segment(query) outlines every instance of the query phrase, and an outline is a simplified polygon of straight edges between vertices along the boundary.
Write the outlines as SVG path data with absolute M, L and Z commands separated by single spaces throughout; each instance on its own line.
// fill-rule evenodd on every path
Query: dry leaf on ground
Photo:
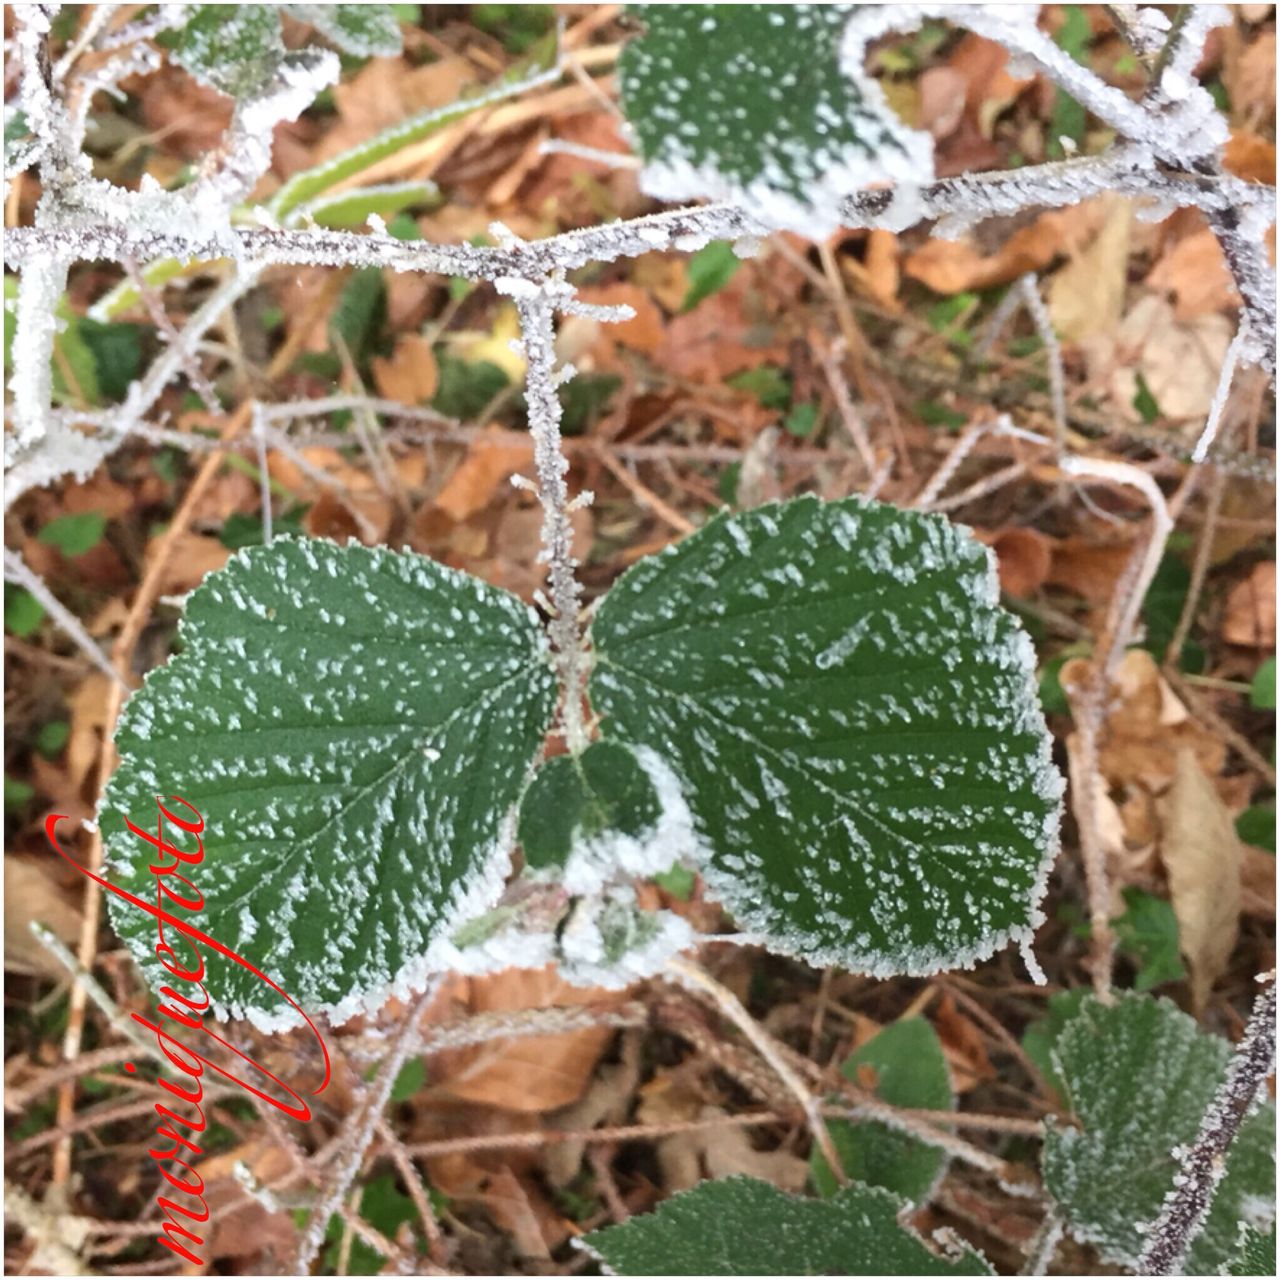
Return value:
M 560 1034 L 500 1039 L 431 1056 L 432 1093 L 520 1112 L 551 1111 L 571 1104 L 581 1096 L 600 1056 L 615 1033 L 608 1027 L 590 1027 Z M 510 970 L 483 977 L 456 979 L 445 991 L 470 1014 L 594 1005 L 616 1005 L 625 999 L 625 992 L 578 988 L 568 984 L 550 967 L 538 970 Z
M 1064 339 L 1075 343 L 1091 334 L 1108 333 L 1115 329 L 1123 313 L 1127 283 L 1128 260 L 1131 244 L 1132 202 L 1124 198 L 1109 198 L 1103 202 L 1106 208 L 1105 219 L 1093 239 L 1053 275 L 1048 287 L 1048 306 L 1055 330 Z
M 404 334 L 397 339 L 392 355 L 388 357 L 375 356 L 371 361 L 372 372 L 379 395 L 402 404 L 414 406 L 429 402 L 436 393 L 439 383 L 439 371 L 430 341 L 424 336 L 416 334 Z
M 1147 276 L 1147 283 L 1150 288 L 1166 292 L 1173 297 L 1176 320 L 1184 321 L 1239 305 L 1240 300 L 1225 262 L 1220 245 L 1214 234 L 1207 226 L 1176 241 L 1159 260 Z
M 1276 644 L 1276 564 L 1273 560 L 1257 563 L 1246 578 L 1233 587 L 1227 597 L 1221 631 L 1222 637 L 1228 643 L 1260 649 L 1274 649 Z
M 1179 945 L 1189 964 L 1193 1004 L 1198 1011 L 1204 1008 L 1212 985 L 1225 970 L 1237 937 L 1241 898 L 1241 851 L 1232 818 L 1189 747 L 1177 750 L 1175 778 L 1161 807 L 1163 823 L 1161 854 L 1168 877 L 1170 898 L 1179 926 Z

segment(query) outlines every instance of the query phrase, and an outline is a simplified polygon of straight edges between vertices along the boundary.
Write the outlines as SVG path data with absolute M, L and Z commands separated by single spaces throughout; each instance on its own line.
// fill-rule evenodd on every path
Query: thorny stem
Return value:
M 1148 1240 L 1137 1269 L 1140 1275 L 1181 1275 L 1189 1247 L 1199 1233 L 1211 1207 L 1218 1186 L 1226 1171 L 1226 1155 L 1241 1125 L 1254 1108 L 1275 1063 L 1276 986 L 1273 972 L 1257 997 L 1245 1033 L 1232 1058 L 1226 1076 L 1205 1113 L 1197 1136 L 1190 1148 L 1174 1149 L 1181 1170 L 1155 1224 L 1149 1229 Z
M 548 565 L 549 596 L 554 612 L 548 629 L 562 688 L 561 726 L 568 749 L 576 754 L 587 745 L 582 712 L 583 688 L 583 661 L 579 615 L 581 594 L 572 547 L 573 536 L 566 479 L 569 464 L 561 443 L 562 406 L 557 390 L 554 338 L 554 308 L 559 288 L 550 280 L 532 292 L 518 291 L 515 300 L 520 319 L 527 367 L 526 390 L 529 429 L 533 439 L 538 498 L 543 510 L 541 556 Z

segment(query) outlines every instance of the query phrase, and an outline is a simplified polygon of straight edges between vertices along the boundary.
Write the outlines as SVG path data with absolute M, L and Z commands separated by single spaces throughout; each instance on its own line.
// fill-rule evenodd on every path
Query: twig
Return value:
M 1018 288 L 1043 344 L 1047 356 L 1052 406 L 1059 451 L 1065 451 L 1067 435 L 1067 412 L 1062 351 L 1048 310 L 1039 292 L 1036 276 L 1028 272 L 1018 282 Z
M 554 343 L 554 312 L 557 299 L 563 297 L 563 290 L 549 281 L 514 294 L 520 318 L 527 366 L 526 389 L 529 429 L 533 438 L 538 497 L 543 509 L 541 557 L 548 566 L 549 597 L 555 612 L 548 629 L 559 672 L 562 692 L 561 728 L 570 751 L 579 752 L 587 743 L 582 714 L 583 686 L 579 614 L 581 594 L 572 547 L 573 536 L 566 480 L 569 464 L 561 445 L 562 407 L 557 389 Z
M 1226 1172 L 1226 1155 L 1242 1123 L 1253 1110 L 1275 1063 L 1276 986 L 1273 972 L 1256 999 L 1245 1033 L 1234 1052 L 1225 1078 L 1204 1115 L 1196 1139 L 1189 1148 L 1175 1148 L 1174 1155 L 1181 1169 L 1156 1221 L 1149 1230 L 1148 1239 L 1137 1269 L 1139 1275 L 1181 1275 L 1189 1248 L 1205 1223 L 1218 1186 Z
M 853 402 L 847 383 L 840 368 L 840 357 L 844 348 L 845 343 L 835 343 L 820 352 L 821 363 L 841 418 L 869 475 L 874 475 L 876 470 L 876 458 L 861 415 Z
M 55 623 L 96 668 L 122 689 L 130 688 L 125 678 L 75 616 L 59 601 L 40 576 L 29 567 L 16 550 L 4 547 L 4 578 L 28 591 L 44 609 Z
M 437 987 L 433 983 L 412 1002 L 401 1024 L 390 1038 L 386 1055 L 353 1116 L 344 1125 L 341 1143 L 326 1180 L 326 1186 L 313 1203 L 293 1257 L 290 1274 L 307 1275 L 323 1241 L 329 1218 L 339 1209 L 361 1165 L 401 1067 L 414 1049 L 422 1015 L 435 997 Z
M 677 956 L 667 962 L 667 969 L 681 984 L 709 997 L 717 1009 L 741 1031 L 798 1101 L 816 1143 L 833 1174 L 841 1185 L 847 1183 L 847 1177 L 822 1113 L 820 1105 L 765 1030 L 761 1027 L 731 992 L 696 964 Z

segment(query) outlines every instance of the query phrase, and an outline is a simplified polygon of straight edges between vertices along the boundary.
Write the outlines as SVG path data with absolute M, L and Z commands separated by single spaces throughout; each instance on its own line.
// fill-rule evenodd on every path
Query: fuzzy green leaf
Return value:
M 1091 997 L 1082 1001 L 1078 1013 L 1061 1027 L 1051 1050 L 1078 1127 L 1056 1124 L 1047 1132 L 1042 1160 L 1046 1189 L 1061 1206 L 1073 1235 L 1096 1246 L 1106 1259 L 1123 1266 L 1136 1266 L 1144 1243 L 1139 1227 L 1156 1219 L 1177 1170 L 1172 1149 L 1192 1142 L 1227 1067 L 1231 1046 L 1222 1038 L 1202 1032 L 1194 1021 L 1165 1000 L 1130 993 L 1118 994 L 1110 1007 Z M 1275 1198 L 1275 1108 L 1268 1104 L 1246 1120 L 1228 1153 L 1225 1178 L 1219 1185 L 1207 1220 L 1188 1257 L 1186 1275 L 1219 1275 L 1235 1251 L 1239 1221 L 1250 1217 L 1251 1206 L 1269 1209 Z
M 587 1235 L 582 1243 L 617 1275 L 743 1275 L 994 1275 L 980 1254 L 964 1247 L 948 1258 L 931 1251 L 918 1235 L 897 1223 L 902 1203 L 884 1190 L 852 1184 L 827 1201 L 790 1196 L 769 1184 L 744 1176 L 700 1184 L 661 1203 L 656 1211 Z
M 341 1018 L 372 1007 L 439 965 L 429 951 L 466 920 L 493 905 L 510 858 L 514 808 L 551 718 L 556 685 L 536 616 L 514 596 L 417 555 L 291 538 L 242 552 L 192 594 L 181 630 L 182 652 L 150 677 L 127 706 L 115 741 L 123 759 L 102 801 L 100 821 L 117 884 L 151 900 L 148 846 L 125 829 L 125 817 L 154 830 L 157 795 L 185 797 L 205 817 L 204 858 L 190 876 L 206 897 L 198 926 L 266 969 L 304 1008 Z M 289 1007 L 244 969 L 210 955 L 207 986 L 218 1007 L 266 1025 L 288 1025 Z M 113 922 L 149 976 L 156 977 L 154 919 L 112 896 Z
M 173 55 L 176 62 L 198 80 L 236 99 L 251 97 L 261 91 L 274 77 L 285 54 L 277 6 L 271 4 L 197 5 L 182 28 L 180 41 Z
M 897 1107 L 946 1110 L 954 1105 L 950 1075 L 938 1036 L 926 1019 L 914 1017 L 889 1024 L 849 1057 L 840 1068 L 843 1075 L 857 1084 L 867 1086 L 879 1099 Z M 827 1123 L 845 1172 L 854 1180 L 895 1192 L 914 1204 L 926 1199 L 946 1164 L 944 1152 L 877 1121 L 853 1123 L 837 1119 Z M 811 1161 L 814 1184 L 824 1196 L 834 1195 L 840 1187 L 820 1151 L 815 1148 Z
M 399 23 L 391 5 L 383 4 L 288 4 L 286 9 L 300 20 L 309 24 L 344 52 L 357 57 L 394 56 L 402 52 L 403 44 Z
M 622 102 L 643 159 L 642 184 L 647 193 L 663 200 L 724 199 L 740 203 L 767 223 L 825 237 L 839 225 L 839 199 L 879 179 L 926 181 L 933 175 L 929 135 L 906 129 L 891 111 L 878 84 L 857 68 L 847 75 L 840 65 L 840 42 L 852 5 L 775 5 L 655 4 L 632 6 L 646 31 L 625 47 L 619 65 Z
M 580 756 L 564 755 L 550 760 L 536 776 L 522 802 L 519 835 L 528 867 L 564 866 L 574 846 L 614 832 L 637 838 L 652 830 L 661 816 L 661 807 L 651 781 L 631 750 L 615 743 L 592 743 Z
M 1061 784 L 1037 698 L 1032 647 L 1013 617 L 1000 607 L 990 551 L 946 520 L 853 499 L 827 504 L 806 498 L 723 518 L 626 572 L 605 599 L 591 628 L 595 654 L 590 693 L 605 737 L 647 748 L 676 773 L 701 844 L 701 866 L 712 892 L 772 949 L 877 975 L 922 974 L 975 963 L 1034 927 L 1056 841 Z

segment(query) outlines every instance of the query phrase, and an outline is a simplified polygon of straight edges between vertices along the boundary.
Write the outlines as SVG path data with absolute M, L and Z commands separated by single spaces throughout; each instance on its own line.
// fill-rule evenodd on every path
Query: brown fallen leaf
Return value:
M 1047 581 L 1053 558 L 1052 541 L 1034 529 L 1026 527 L 1009 527 L 1004 529 L 978 534 L 996 553 L 1001 591 L 1015 597 L 1027 597 L 1039 590 Z
M 430 1093 L 520 1112 L 543 1112 L 567 1106 L 580 1098 L 614 1032 L 608 1027 L 590 1027 L 560 1034 L 502 1039 L 433 1055 Z M 509 970 L 483 977 L 454 979 L 448 989 L 470 1014 L 621 1003 L 626 992 L 576 988 L 563 981 L 552 967 L 536 970 Z
M 1213 984 L 1225 970 L 1237 937 L 1241 900 L 1241 849 L 1231 817 L 1189 746 L 1177 751 L 1174 780 L 1160 809 L 1163 822 L 1161 855 L 1168 877 L 1171 903 L 1178 921 L 1180 947 L 1189 964 L 1193 1007 L 1202 1012 Z
M 1084 243 L 1103 221 L 1106 209 L 1102 202 L 1093 199 L 1069 209 L 1042 214 L 1032 223 L 1015 231 L 993 251 L 985 253 L 977 237 L 970 235 L 957 240 L 931 239 L 907 258 L 904 267 L 905 274 L 940 294 L 951 294 L 1009 282 L 1028 272 L 1041 270 L 1059 256 Z
M 487 507 L 501 487 L 509 487 L 511 476 L 518 472 L 528 473 L 532 460 L 532 446 L 511 443 L 482 437 L 470 445 L 466 456 L 435 499 L 434 507 L 455 521 L 461 522 Z
M 67 970 L 30 931 L 31 922 L 41 922 L 59 939 L 73 950 L 78 944 L 81 929 L 81 915 L 76 896 L 61 884 L 56 870 L 66 865 L 52 857 L 33 857 L 7 852 L 4 856 L 4 966 L 6 971 L 37 975 L 57 981 L 68 979 Z
M 1072 535 L 1053 543 L 1050 567 L 1044 581 L 1049 585 L 1060 587 L 1095 605 L 1105 605 L 1113 598 L 1118 580 L 1132 556 L 1132 542 L 1101 543 L 1095 538 Z
M 415 406 L 431 401 L 439 386 L 439 371 L 431 343 L 425 336 L 417 334 L 404 334 L 397 338 L 392 355 L 388 357 L 374 356 L 371 362 L 372 373 L 377 390 L 382 397 L 407 405 Z
M 689 1189 L 703 1180 L 743 1175 L 765 1180 L 784 1190 L 801 1191 L 808 1180 L 808 1162 L 785 1150 L 762 1151 L 755 1148 L 747 1131 L 731 1124 L 667 1136 L 656 1143 L 656 1154 L 665 1189 L 671 1192 Z M 729 1116 L 722 1108 L 707 1105 L 693 1119 L 706 1120 Z
M 981 1081 L 995 1078 L 996 1072 L 990 1060 L 982 1032 L 972 1019 L 960 1011 L 953 996 L 949 992 L 944 994 L 935 1007 L 933 1019 L 953 1081 L 956 1094 L 963 1094 L 975 1088 Z
M 584 287 L 579 290 L 579 295 L 584 302 L 600 305 L 628 305 L 636 312 L 634 319 L 608 326 L 608 335 L 621 346 L 648 354 L 654 352 L 661 345 L 664 328 L 663 315 L 650 293 L 636 284 L 628 282 L 617 282 L 605 285 Z
M 1172 295 L 1177 320 L 1184 321 L 1238 306 L 1240 301 L 1216 235 L 1206 226 L 1175 242 L 1147 275 L 1147 286 Z
M 158 595 L 180 595 L 194 590 L 203 580 L 206 575 L 223 567 L 232 552 L 217 538 L 186 530 L 180 533 L 175 548 L 169 555 L 159 576 Z M 159 551 L 163 538 L 157 536 L 148 543 L 145 553 L 145 562 L 149 569 Z
M 1075 254 L 1050 280 L 1047 305 L 1056 331 L 1065 340 L 1077 342 L 1091 334 L 1109 333 L 1116 328 L 1123 313 L 1127 283 L 1127 267 L 1131 243 L 1132 201 L 1119 197 L 1105 199 L 1106 215 L 1097 233 L 1087 245 Z
M 1227 597 L 1221 631 L 1222 638 L 1228 643 L 1259 649 L 1274 649 L 1276 645 L 1276 563 L 1271 561 L 1257 563 L 1248 576 L 1233 587 Z

